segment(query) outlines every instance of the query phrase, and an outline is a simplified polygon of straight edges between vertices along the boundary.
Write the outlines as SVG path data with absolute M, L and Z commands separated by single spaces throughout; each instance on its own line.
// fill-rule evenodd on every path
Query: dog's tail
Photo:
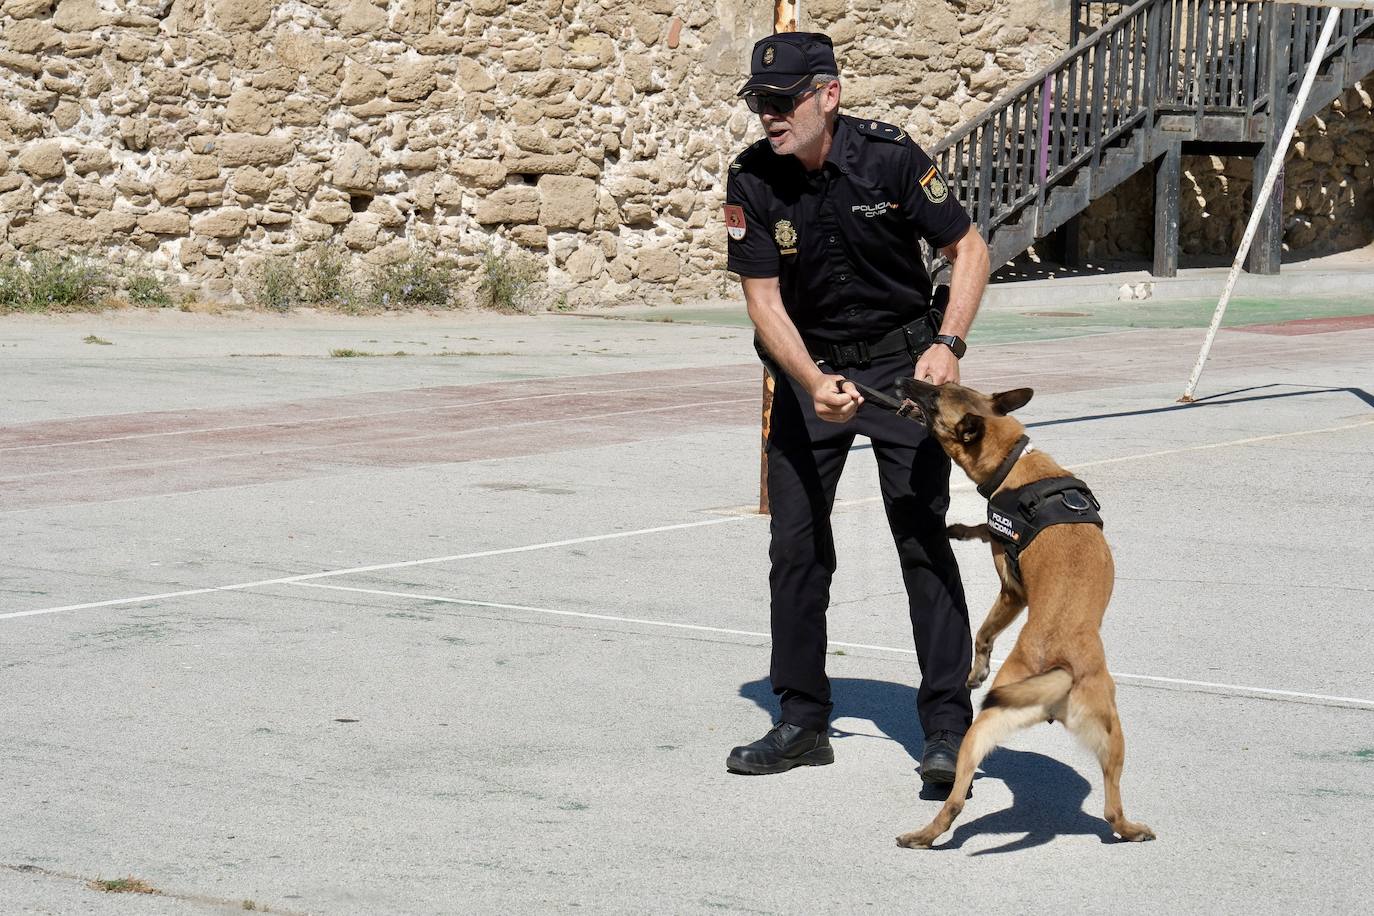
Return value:
M 951 524 L 946 529 L 947 537 L 952 540 L 978 540 L 990 543 L 993 539 L 986 524 L 971 526 L 960 524 Z
M 1046 672 L 995 688 L 988 693 L 982 705 L 983 710 L 998 707 L 1014 708 L 1052 707 L 1064 700 L 1072 687 L 1073 679 L 1070 672 L 1062 668 L 1054 668 Z

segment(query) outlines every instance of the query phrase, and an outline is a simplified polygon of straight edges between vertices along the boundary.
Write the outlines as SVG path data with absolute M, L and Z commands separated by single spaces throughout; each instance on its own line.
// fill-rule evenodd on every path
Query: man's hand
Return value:
M 924 381 L 937 385 L 947 382 L 958 382 L 960 378 L 959 369 L 959 361 L 947 345 L 936 343 L 928 347 L 918 360 L 915 367 L 914 376 L 917 380 Z
M 839 423 L 846 422 L 852 418 L 863 400 L 854 385 L 838 375 L 822 375 L 812 388 L 811 392 L 813 397 L 815 411 L 820 418 L 828 422 Z

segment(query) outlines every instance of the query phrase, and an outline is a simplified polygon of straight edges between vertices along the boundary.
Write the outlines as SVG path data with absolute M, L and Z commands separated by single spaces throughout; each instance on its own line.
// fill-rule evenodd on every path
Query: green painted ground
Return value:
M 1076 305 L 1056 307 L 984 309 L 977 321 L 970 342 L 983 344 L 1027 341 L 1108 333 L 1135 328 L 1169 328 L 1206 327 L 1216 306 L 1216 299 L 1114 302 L 1095 305 Z M 1230 303 L 1222 326 L 1231 327 L 1322 317 L 1342 317 L 1374 314 L 1374 292 L 1361 296 L 1331 296 L 1302 299 L 1236 298 Z M 749 321 L 742 305 L 721 306 L 630 307 L 602 316 L 622 320 L 680 323 L 730 327 L 748 327 Z

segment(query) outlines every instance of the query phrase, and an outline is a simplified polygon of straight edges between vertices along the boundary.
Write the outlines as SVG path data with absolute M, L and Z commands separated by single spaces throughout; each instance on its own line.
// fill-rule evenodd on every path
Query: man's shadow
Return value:
M 1012 806 L 957 825 L 950 839 L 936 849 L 959 849 L 971 837 L 988 833 L 1023 835 L 1011 842 L 974 855 L 1009 852 L 1046 844 L 1058 835 L 1095 835 L 1104 843 L 1118 841 L 1104 819 L 1087 814 L 1082 807 L 1091 790 L 1090 782 L 1067 764 L 1037 753 L 998 748 L 983 761 L 974 781 L 987 778 L 1001 780 L 1013 792 Z M 917 765 L 925 744 L 916 709 L 916 690 L 907 685 L 867 679 L 833 678 L 831 684 L 836 717 L 872 720 L 878 733 L 900 744 Z M 741 684 L 740 695 L 754 702 L 776 722 L 781 713 L 767 677 Z M 923 785 L 920 799 L 944 801 L 949 788 Z M 832 728 L 830 737 L 843 739 L 857 733 Z M 908 829 L 918 828 L 924 824 L 912 824 Z

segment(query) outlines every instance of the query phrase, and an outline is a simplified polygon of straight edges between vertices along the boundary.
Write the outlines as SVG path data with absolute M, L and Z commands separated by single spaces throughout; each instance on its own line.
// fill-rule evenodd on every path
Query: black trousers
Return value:
M 767 475 L 771 514 L 771 684 L 781 703 L 782 721 L 816 730 L 827 729 L 833 707 L 825 665 L 827 639 L 826 616 L 836 557 L 830 519 L 837 484 L 856 433 L 870 438 L 879 469 L 882 494 L 908 597 L 910 617 L 922 679 L 916 700 L 924 733 L 942 729 L 965 732 L 972 719 L 971 697 L 965 685 L 971 662 L 971 637 L 968 611 L 957 564 L 945 532 L 951 462 L 922 425 L 865 403 L 850 422 L 836 425 L 817 418 L 810 395 L 785 374 L 770 365 L 776 383 L 767 450 Z M 838 373 L 890 394 L 897 376 L 911 374 L 915 365 L 910 355 L 903 353 L 875 360 L 868 369 L 848 368 Z

